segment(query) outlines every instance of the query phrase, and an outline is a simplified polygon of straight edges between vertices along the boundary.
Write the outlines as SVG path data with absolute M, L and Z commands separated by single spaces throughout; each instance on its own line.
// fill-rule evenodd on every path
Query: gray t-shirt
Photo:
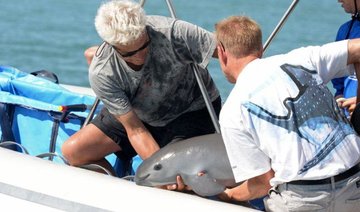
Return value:
M 121 115 L 126 113 L 133 109 L 141 120 L 153 126 L 163 126 L 170 122 L 185 112 L 193 111 L 206 107 L 205 103 L 199 88 L 192 68 L 190 63 L 195 63 L 199 65 L 199 73 L 209 94 L 211 101 L 215 100 L 219 96 L 219 92 L 206 68 L 213 53 L 216 47 L 216 42 L 213 34 L 199 27 L 184 21 L 158 16 L 147 16 L 147 25 L 146 29 L 151 41 L 148 47 L 148 55 L 142 68 L 138 72 L 131 69 L 116 51 L 111 46 L 104 42 L 99 48 L 94 57 L 90 67 L 89 74 L 90 83 L 92 88 L 96 94 L 103 102 L 106 108 L 114 115 Z

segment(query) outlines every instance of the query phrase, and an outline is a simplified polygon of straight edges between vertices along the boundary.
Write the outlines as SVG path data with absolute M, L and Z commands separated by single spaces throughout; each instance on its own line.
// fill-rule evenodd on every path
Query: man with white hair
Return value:
M 221 101 L 219 92 L 206 68 L 211 57 L 216 55 L 216 42 L 213 34 L 199 27 L 181 20 L 158 16 L 146 16 L 144 11 L 139 4 L 131 1 L 110 1 L 100 6 L 95 19 L 96 29 L 99 35 L 104 41 L 97 49 L 89 69 L 89 76 L 91 87 L 104 104 L 105 108 L 91 123 L 72 136 L 62 147 L 63 154 L 70 164 L 76 166 L 94 162 L 105 164 L 103 158 L 107 155 L 114 152 L 124 159 L 128 159 L 137 154 L 143 159 L 147 158 L 160 148 L 172 141 L 215 132 L 213 124 L 192 69 L 192 64 L 198 65 L 200 75 L 218 116 L 221 106 Z

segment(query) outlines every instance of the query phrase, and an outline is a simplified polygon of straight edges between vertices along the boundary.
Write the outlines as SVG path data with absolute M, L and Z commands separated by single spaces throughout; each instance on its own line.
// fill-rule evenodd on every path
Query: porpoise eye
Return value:
M 156 170 L 157 171 L 162 169 L 162 165 L 160 164 L 155 164 L 154 166 L 154 170 Z

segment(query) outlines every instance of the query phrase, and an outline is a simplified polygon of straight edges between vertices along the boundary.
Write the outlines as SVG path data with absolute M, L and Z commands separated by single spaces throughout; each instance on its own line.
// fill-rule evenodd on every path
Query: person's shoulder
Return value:
M 174 19 L 170 17 L 161 16 L 157 15 L 148 15 L 147 18 L 147 25 L 152 27 L 153 28 L 159 28 L 168 27 L 172 25 L 175 20 L 176 19 Z
M 105 42 L 103 42 L 97 49 L 94 55 L 94 57 L 89 68 L 90 73 L 97 74 L 103 69 L 112 57 L 113 53 L 113 51 L 112 46 Z
M 188 27 L 195 26 L 195 25 L 191 23 L 184 20 L 179 19 L 175 18 L 157 15 L 148 15 L 147 18 L 147 25 L 152 27 L 153 28 L 175 27 L 181 27 L 179 28 Z
M 352 20 L 349 20 L 347 21 L 342 24 L 341 24 L 339 28 L 342 28 L 347 27 L 351 24 Z
M 113 54 L 114 52 L 113 47 L 109 44 L 105 42 L 103 42 L 97 49 L 95 52 L 94 57 L 94 61 L 103 63 L 103 62 L 108 60 Z
M 360 36 L 360 20 L 355 20 L 355 21 L 352 28 L 351 32 L 349 36 L 350 39 L 357 38 L 359 38 Z
M 346 37 L 347 35 L 352 21 L 350 20 L 346 22 L 341 25 L 338 30 L 337 35 L 335 40 L 337 41 L 341 40 L 346 39 Z
M 105 42 L 102 42 L 100 46 L 97 49 L 94 56 L 97 57 L 99 57 L 109 54 L 112 49 L 111 45 Z

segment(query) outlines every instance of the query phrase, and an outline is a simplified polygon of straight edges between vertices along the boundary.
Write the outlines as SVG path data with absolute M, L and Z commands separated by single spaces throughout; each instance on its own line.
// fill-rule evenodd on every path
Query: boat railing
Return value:
M 64 164 L 69 165 L 69 162 L 61 155 L 55 152 L 46 152 L 48 153 L 43 153 L 36 156 L 36 157 L 44 159 L 45 158 L 50 158 L 48 159 L 52 161 L 54 157 L 57 157 L 61 159 L 64 163 Z
M 78 167 L 81 168 L 94 171 L 103 172 L 105 172 L 103 173 L 111 176 L 114 176 L 109 170 L 102 166 L 97 164 L 88 164 L 84 165 Z
M 0 147 L 6 148 L 8 149 L 13 146 L 19 147 L 23 153 L 28 154 L 29 154 L 28 150 L 22 145 L 16 142 L 12 141 L 2 141 L 4 142 L 0 142 Z

